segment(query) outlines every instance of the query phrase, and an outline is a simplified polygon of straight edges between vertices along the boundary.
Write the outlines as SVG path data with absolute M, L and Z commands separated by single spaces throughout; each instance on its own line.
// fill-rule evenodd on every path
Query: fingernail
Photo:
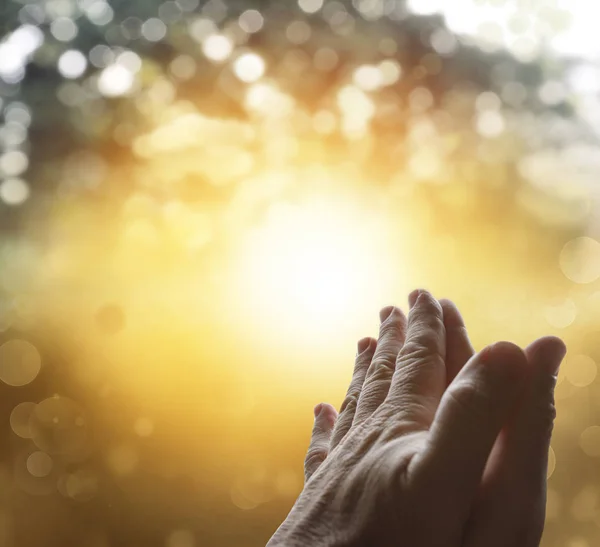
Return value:
M 410 293 L 409 297 L 408 299 L 410 308 L 414 307 L 418 298 L 422 292 L 422 290 L 421 289 L 417 289 Z
M 323 408 L 324 405 L 321 403 L 314 407 L 314 414 L 315 418 L 317 418 L 321 412 Z
M 369 337 L 361 339 L 358 343 L 358 353 L 360 354 L 367 350 L 370 346 L 371 340 Z
M 380 322 L 382 323 L 386 321 L 392 314 L 394 310 L 394 306 L 390 306 L 383 308 L 380 312 Z

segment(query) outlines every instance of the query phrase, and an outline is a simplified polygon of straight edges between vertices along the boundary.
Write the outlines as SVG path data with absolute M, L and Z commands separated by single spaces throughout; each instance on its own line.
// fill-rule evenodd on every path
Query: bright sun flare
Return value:
M 239 271 L 244 302 L 255 321 L 267 323 L 271 331 L 275 329 L 279 335 L 289 335 L 297 340 L 325 333 L 347 333 L 364 324 L 364 318 L 373 315 L 384 300 L 390 286 L 391 274 L 389 252 L 385 253 L 385 226 L 379 217 L 365 215 L 358 204 L 351 206 L 323 201 L 316 201 L 301 205 L 279 204 L 272 207 L 264 223 L 250 234 L 245 242 L 241 267 Z

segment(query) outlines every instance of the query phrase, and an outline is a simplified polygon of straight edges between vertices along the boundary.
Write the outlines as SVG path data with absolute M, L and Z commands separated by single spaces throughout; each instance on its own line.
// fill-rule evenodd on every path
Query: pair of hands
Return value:
M 267 547 L 371 547 L 538 547 L 544 527 L 548 454 L 555 412 L 553 395 L 558 369 L 567 351 L 563 342 L 553 336 L 539 339 L 524 350 L 509 342 L 498 342 L 476 354 L 469 340 L 462 317 L 453 302 L 436 299 L 427 291 L 415 291 L 409 296 L 410 311 L 408 318 L 396 306 L 382 309 L 379 340 L 367 338 L 360 341 L 352 380 L 339 414 L 330 404 L 316 406 L 314 428 L 305 463 L 306 484 L 292 511 L 270 541 Z

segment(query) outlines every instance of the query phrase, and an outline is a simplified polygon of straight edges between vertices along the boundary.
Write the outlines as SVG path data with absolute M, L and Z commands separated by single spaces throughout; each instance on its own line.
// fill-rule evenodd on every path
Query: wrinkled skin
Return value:
M 268 547 L 312 546 L 317 547 L 539 547 L 544 524 L 548 451 L 555 414 L 553 397 L 556 375 L 567 350 L 560 339 L 549 337 L 538 340 L 524 350 L 508 342 L 497 343 L 476 354 L 471 346 L 462 317 L 451 301 L 438 301 L 426 291 L 415 291 L 408 297 L 411 308 L 408 319 L 400 309 L 391 306 L 382 310 L 379 339 L 361 339 L 352 380 L 339 414 L 330 404 L 316 406 L 313 434 L 305 462 L 306 484 L 292 511 L 270 541 Z

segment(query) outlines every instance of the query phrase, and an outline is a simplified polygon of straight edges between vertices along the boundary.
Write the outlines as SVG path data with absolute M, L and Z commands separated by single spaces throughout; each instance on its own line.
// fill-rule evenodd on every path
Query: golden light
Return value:
M 393 266 L 386 244 L 386 223 L 380 214 L 366 213 L 359 203 L 330 201 L 326 198 L 317 198 L 300 204 L 279 203 L 271 207 L 263 224 L 250 232 L 244 242 L 238 272 L 238 286 L 241 292 L 241 300 L 251 316 L 254 326 L 290 343 L 311 341 L 312 346 L 320 339 L 333 343 L 363 328 L 365 319 L 370 326 L 376 318 L 378 307 L 385 305 L 385 298 L 392 288 Z
M 397 61 L 388 59 L 381 62 L 378 67 L 381 75 L 382 85 L 392 85 L 398 82 L 402 75 L 402 69 L 400 65 Z
M 588 284 L 597 281 L 600 277 L 600 242 L 589 237 L 581 237 L 573 240 L 566 244 L 563 249 L 560 258 L 561 269 L 567 278 L 576 283 L 583 284 Z
M 98 80 L 98 90 L 104 95 L 108 97 L 115 97 L 124 95 L 130 91 L 135 82 L 135 76 L 133 72 L 121 64 L 114 64 L 103 70 Z
M 0 380 L 11 386 L 23 386 L 32 382 L 37 376 L 41 369 L 41 357 L 36 347 L 24 340 L 15 339 L 5 342 L 0 348 Z
M 265 74 L 266 67 L 264 59 L 260 56 L 254 53 L 246 53 L 237 58 L 234 64 L 234 72 L 239 79 L 244 82 L 249 83 L 259 80 Z
M 215 34 L 208 36 L 202 45 L 202 50 L 205 56 L 210 60 L 216 62 L 223 62 L 229 58 L 233 51 L 234 46 L 231 40 L 226 36 L 218 34 Z
M 0 185 L 0 198 L 6 205 L 21 205 L 29 198 L 30 192 L 29 185 L 23 180 L 19 178 L 7 178 Z
M 245 105 L 249 111 L 266 116 L 282 118 L 291 114 L 294 107 L 294 100 L 288 95 L 282 92 L 273 85 L 262 83 L 258 83 L 251 86 L 246 94 Z
M 380 88 L 383 84 L 383 76 L 381 70 L 377 66 L 369 65 L 363 65 L 356 69 L 353 76 L 353 81 L 357 86 L 366 91 L 374 91 Z
M 339 108 L 343 114 L 343 131 L 349 137 L 353 137 L 357 138 L 363 135 L 367 128 L 370 121 L 375 114 L 375 106 L 371 98 L 360 89 L 354 86 L 350 85 L 343 88 L 339 91 L 337 100 Z
M 584 355 L 578 355 L 568 359 L 565 365 L 565 375 L 571 384 L 577 387 L 586 387 L 592 384 L 596 378 L 598 372 L 596 363 L 591 357 Z

